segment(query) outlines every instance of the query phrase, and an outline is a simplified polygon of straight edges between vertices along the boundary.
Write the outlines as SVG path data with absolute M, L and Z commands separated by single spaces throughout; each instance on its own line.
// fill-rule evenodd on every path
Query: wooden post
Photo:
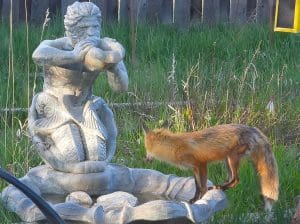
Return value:
M 164 0 L 162 4 L 162 6 L 159 17 L 160 21 L 164 24 L 169 24 L 173 23 L 173 0 Z
M 31 21 L 34 23 L 43 24 L 45 20 L 46 16 L 47 9 L 49 9 L 49 0 L 42 0 L 44 1 L 38 0 L 32 0 L 31 9 Z
M 12 22 L 15 23 L 19 21 L 19 0 L 3 0 L 2 3 L 2 10 L 1 15 L 3 20 L 10 20 L 10 16 L 12 12 Z
M 232 23 L 245 23 L 247 20 L 246 14 L 247 8 L 247 1 L 245 0 L 230 0 L 230 10 L 229 21 Z
M 191 18 L 190 14 L 191 6 L 191 0 L 174 0 L 175 3 L 174 8 L 174 22 L 176 26 L 180 29 L 185 29 L 189 27 L 190 22 Z
M 207 23 L 215 23 L 219 22 L 220 16 L 220 0 L 201 0 L 203 1 L 202 6 L 202 22 Z

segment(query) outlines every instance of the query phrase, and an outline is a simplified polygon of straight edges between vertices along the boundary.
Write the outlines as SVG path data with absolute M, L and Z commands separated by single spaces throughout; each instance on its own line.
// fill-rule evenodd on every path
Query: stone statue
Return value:
M 221 190 L 211 190 L 201 199 L 192 204 L 186 203 L 193 197 L 195 190 L 194 178 L 189 177 L 183 178 L 172 175 L 166 175 L 154 170 L 144 169 L 134 169 L 110 163 L 116 149 L 116 142 L 117 130 L 112 112 L 103 99 L 92 94 L 92 86 L 100 72 L 106 72 L 110 86 L 115 91 L 126 91 L 128 86 L 128 78 L 126 68 L 123 61 L 125 55 L 125 51 L 121 44 L 110 38 L 100 38 L 100 25 L 101 13 L 97 6 L 89 2 L 76 2 L 68 7 L 64 21 L 66 33 L 65 37 L 52 40 L 44 40 L 33 53 L 33 61 L 44 68 L 44 82 L 43 91 L 34 96 L 29 113 L 29 131 L 36 149 L 46 164 L 33 168 L 20 180 L 50 203 L 63 219 L 80 223 L 95 223 L 118 224 L 141 220 L 172 220 L 178 219 L 198 223 L 207 219 L 217 211 L 226 207 L 226 198 Z M 17 214 L 24 222 L 37 222 L 46 219 L 30 199 L 13 186 L 10 185 L 2 191 L 1 197 L 6 207 Z
M 104 162 L 109 162 L 115 153 L 117 132 L 112 112 L 101 97 L 92 96 L 92 86 L 101 71 L 106 71 L 109 83 L 114 91 L 126 91 L 128 86 L 128 75 L 123 61 L 125 51 L 121 44 L 110 38 L 100 38 L 100 22 L 101 14 L 99 8 L 93 4 L 76 2 L 67 9 L 64 21 L 66 37 L 53 40 L 44 40 L 33 53 L 34 62 L 44 67 L 44 81 L 43 92 L 34 96 L 29 116 L 29 129 L 31 133 L 33 142 L 44 161 L 56 169 L 64 172 L 83 173 L 102 171 L 104 166 Z

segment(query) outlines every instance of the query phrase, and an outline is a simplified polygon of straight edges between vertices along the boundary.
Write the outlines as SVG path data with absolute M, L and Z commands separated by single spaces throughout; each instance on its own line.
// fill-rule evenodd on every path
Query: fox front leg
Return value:
M 207 192 L 207 164 L 205 163 L 206 164 L 201 164 L 198 166 L 196 166 L 193 168 L 195 181 L 195 193 L 194 197 L 190 200 L 190 203 L 193 203 L 198 200 L 202 198 L 205 193 Z

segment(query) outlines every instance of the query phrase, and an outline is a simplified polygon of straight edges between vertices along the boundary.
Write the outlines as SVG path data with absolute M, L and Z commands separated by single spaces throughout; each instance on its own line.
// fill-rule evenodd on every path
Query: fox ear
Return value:
M 146 134 L 151 130 L 146 126 L 146 125 L 144 121 L 142 121 L 141 124 L 142 129 L 145 135 Z

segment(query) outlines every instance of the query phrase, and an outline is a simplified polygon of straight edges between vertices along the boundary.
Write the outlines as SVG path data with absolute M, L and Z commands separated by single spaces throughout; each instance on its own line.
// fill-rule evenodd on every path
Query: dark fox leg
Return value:
M 220 189 L 225 190 L 233 187 L 237 185 L 239 182 L 238 170 L 241 157 L 240 155 L 231 155 L 233 156 L 229 156 L 226 160 L 227 165 L 229 169 L 228 172 L 230 173 L 228 174 L 229 178 L 228 181 L 224 183 L 224 184 L 220 186 L 216 186 L 217 189 Z
M 225 163 L 227 171 L 227 180 L 222 184 L 225 185 L 229 183 L 232 182 L 232 172 L 230 166 L 230 164 L 228 163 L 230 163 L 228 158 L 226 158 Z M 208 190 L 216 189 L 220 189 L 223 188 L 219 185 L 216 185 L 216 186 L 209 187 Z
M 190 200 L 190 203 L 193 203 L 202 197 L 207 191 L 207 164 L 205 163 L 203 163 L 198 166 L 196 166 L 193 168 L 195 180 L 195 187 L 196 189 L 194 197 Z

